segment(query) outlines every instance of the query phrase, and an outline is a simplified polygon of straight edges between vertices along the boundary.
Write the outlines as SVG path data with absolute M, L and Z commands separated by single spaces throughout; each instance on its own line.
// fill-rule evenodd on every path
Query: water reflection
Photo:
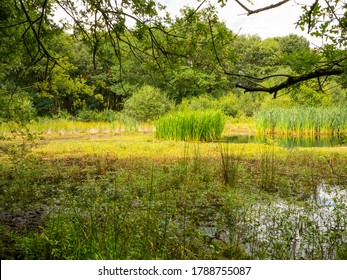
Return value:
M 345 189 L 341 187 L 327 184 L 323 182 L 317 186 L 316 193 L 311 198 L 312 201 L 315 201 L 318 206 L 323 206 L 332 207 L 336 206 L 336 203 L 346 203 L 347 201 L 347 189 Z
M 231 136 L 226 136 L 223 140 L 228 143 L 256 143 L 265 144 L 274 143 L 278 145 L 290 148 L 299 147 L 324 147 L 343 146 L 347 146 L 347 135 L 342 136 L 324 137 L 326 136 L 306 137 L 270 137 L 247 135 L 233 135 Z
M 341 257 L 345 258 L 347 255 L 339 255 L 347 243 L 347 191 L 344 187 L 329 184 L 322 182 L 317 186 L 316 193 L 304 204 L 295 204 L 282 200 L 275 201 L 269 204 L 254 204 L 241 208 L 234 209 L 235 212 L 229 212 L 234 215 L 225 220 L 233 223 L 225 225 L 222 219 L 218 225 L 218 220 L 210 221 L 200 226 L 199 230 L 203 236 L 207 236 L 211 239 L 216 239 L 216 235 L 223 243 L 228 244 L 237 240 L 237 244 L 243 248 L 252 259 L 335 259 Z

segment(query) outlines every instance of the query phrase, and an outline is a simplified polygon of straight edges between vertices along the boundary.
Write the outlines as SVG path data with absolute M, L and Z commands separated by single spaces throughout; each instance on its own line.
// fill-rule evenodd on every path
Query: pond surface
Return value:
M 310 137 L 268 137 L 248 135 L 233 135 L 231 136 L 226 136 L 223 140 L 228 143 L 256 143 L 265 144 L 274 143 L 280 146 L 291 148 L 298 147 L 326 147 L 343 146 L 347 146 L 347 135 L 328 137 L 324 136 Z
M 331 185 L 321 182 L 317 187 L 315 194 L 311 196 L 305 204 L 301 206 L 283 201 L 278 201 L 267 205 L 261 204 L 256 204 L 242 210 L 242 219 L 238 219 L 233 228 L 217 225 L 218 221 L 208 223 L 200 227 L 200 231 L 211 238 L 216 238 L 217 233 L 224 243 L 228 243 L 232 240 L 239 240 L 241 246 L 253 259 L 335 259 L 339 249 L 346 248 L 347 240 L 347 189 L 343 187 Z

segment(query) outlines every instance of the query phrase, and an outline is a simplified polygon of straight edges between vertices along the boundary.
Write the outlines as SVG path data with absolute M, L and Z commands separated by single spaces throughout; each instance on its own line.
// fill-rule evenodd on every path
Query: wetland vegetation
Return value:
M 0 259 L 7 259 L 245 259 L 347 259 L 347 66 L 346 37 L 347 7 L 344 1 L 325 1 L 328 6 L 320 6 L 319 0 L 309 5 L 302 4 L 302 14 L 296 25 L 322 40 L 323 46 L 313 46 L 306 37 L 293 34 L 268 38 L 237 33 L 219 19 L 216 7 L 228 1 L 197 1 L 196 7 L 183 7 L 179 15 L 169 15 L 159 1 L 77 1 L 81 5 L 71 5 L 72 1 L 42 0 L 38 1 L 2 0 L 0 4 Z M 70 19 L 59 22 L 53 17 L 58 6 Z M 282 1 L 254 13 L 274 9 L 289 1 Z M 229 1 L 239 5 L 244 1 Z
M 347 155 L 345 146 L 291 149 L 280 147 L 274 143 L 262 144 L 253 143 L 243 144 L 221 142 L 173 141 L 156 139 L 152 127 L 133 129 L 112 130 L 115 126 L 109 123 L 87 123 L 75 126 L 74 121 L 65 121 L 66 127 L 55 130 L 53 124 L 60 125 L 62 121 L 41 123 L 41 139 L 25 154 L 9 149 L 10 157 L 3 156 L 0 164 L 1 186 L 0 198 L 1 202 L 1 258 L 28 259 L 343 259 L 347 257 L 346 229 L 347 223 L 346 177 Z M 10 145 L 17 139 L 12 139 L 6 143 Z M 233 124 L 229 122 L 226 127 L 232 128 Z

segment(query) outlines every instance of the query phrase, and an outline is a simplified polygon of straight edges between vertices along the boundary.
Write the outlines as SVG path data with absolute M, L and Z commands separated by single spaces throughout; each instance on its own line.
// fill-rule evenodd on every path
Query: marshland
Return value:
M 302 16 L 296 25 L 328 43 L 321 47 L 313 46 L 307 38 L 294 34 L 269 38 L 237 33 L 219 19 L 216 7 L 228 1 L 212 4 L 208 1 L 200 1 L 196 7 L 183 7 L 179 15 L 160 15 L 165 8 L 156 1 L 125 1 L 116 9 L 107 1 L 85 1 L 79 6 L 70 5 L 69 1 L 24 1 L 2 0 L 0 7 L 0 259 L 69 260 L 154 260 L 161 259 L 192 260 L 213 259 L 330 260 L 347 259 L 347 101 L 345 31 L 346 13 L 340 13 L 341 1 L 326 1 L 331 6 L 302 6 Z M 57 23 L 52 17 L 58 4 L 72 20 Z M 127 26 L 128 9 L 135 26 Z
M 196 113 L 201 122 L 192 121 L 193 129 L 185 128 L 186 132 L 199 131 L 200 140 L 195 134 L 174 140 L 167 129 L 176 127 L 174 122 L 190 123 L 187 118 L 195 116 L 192 112 L 165 116 L 159 120 L 157 127 L 148 125 L 130 126 L 107 122 L 86 122 L 63 120 L 34 122 L 30 125 L 32 133 L 41 133 L 30 141 L 26 139 L 26 146 L 21 146 L 20 135 L 14 135 L 2 125 L 2 133 L 9 136 L 2 142 L 1 181 L 1 257 L 20 259 L 342 259 L 346 258 L 347 192 L 347 159 L 346 146 L 324 147 L 287 147 L 279 145 L 273 137 L 269 137 L 267 143 L 228 143 L 225 133 L 240 129 L 238 125 L 223 117 L 220 112 L 205 111 Z M 215 117 L 225 129 L 214 141 L 202 135 L 204 131 L 209 135 L 218 128 L 217 124 L 209 126 Z M 247 121 L 250 133 L 256 125 L 249 118 Z M 201 114 L 210 115 L 204 122 Z

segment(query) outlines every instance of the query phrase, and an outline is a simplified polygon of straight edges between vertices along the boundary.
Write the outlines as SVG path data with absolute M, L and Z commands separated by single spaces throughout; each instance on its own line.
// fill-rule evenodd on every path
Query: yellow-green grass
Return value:
M 246 118 L 239 119 L 233 118 L 228 118 L 226 121 L 222 135 L 224 136 L 239 135 L 255 135 L 256 133 L 256 128 L 254 118 L 250 117 Z
M 29 131 L 36 134 L 40 134 L 55 135 L 57 134 L 62 135 L 77 134 L 81 133 L 86 134 L 125 134 L 137 132 L 149 133 L 153 133 L 153 125 L 149 124 L 127 124 L 117 121 L 111 122 L 105 122 L 97 121 L 86 122 L 74 120 L 56 119 L 44 119 L 46 120 L 33 121 L 25 126 Z M 0 123 L 0 133 L 4 134 L 8 134 L 17 130 L 21 128 L 16 123 L 11 122 L 7 123 Z
M 158 140 L 152 136 L 134 135 L 112 135 L 94 136 L 87 135 L 83 136 L 72 136 L 68 137 L 64 136 L 44 139 L 40 141 L 37 146 L 32 150 L 32 154 L 45 158 L 57 158 L 80 157 L 85 155 L 106 156 L 121 158 L 144 158 L 161 160 L 196 156 L 194 151 L 198 150 L 200 156 L 208 158 L 212 157 L 216 158 L 220 156 L 220 143 L 206 142 L 188 142 L 180 141 Z M 263 144 L 249 143 L 247 144 L 228 144 L 233 151 L 242 151 L 242 156 L 247 157 L 254 157 L 270 146 Z M 313 148 L 297 148 L 296 151 L 310 151 L 322 154 L 329 153 L 347 152 L 345 147 L 317 147 Z M 283 157 L 293 152 L 283 147 L 274 146 L 274 151 L 277 157 Z
M 129 157 L 138 158 L 169 159 L 195 156 L 193 151 L 197 146 L 202 157 L 220 157 L 219 143 L 211 143 L 191 141 L 191 142 L 163 140 L 156 139 L 153 130 L 153 126 L 146 124 L 139 125 L 136 133 L 130 131 L 130 130 L 119 133 L 112 130 L 112 124 L 104 122 L 83 122 L 68 120 L 48 120 L 40 123 L 32 123 L 30 126 L 31 131 L 41 134 L 41 138 L 36 141 L 36 146 L 32 149 L 31 154 L 46 158 L 57 158 L 80 157 L 86 155 L 93 155 L 108 156 L 120 158 L 125 158 Z M 227 135 L 254 132 L 254 124 L 249 120 L 242 123 L 235 123 L 233 119 L 229 119 L 226 124 L 224 130 L 223 135 Z M 242 151 L 243 156 L 248 157 L 257 156 L 267 145 L 252 143 L 246 144 L 229 144 L 232 150 Z M 346 152 L 346 147 L 318 147 L 314 148 L 297 148 L 296 151 L 307 150 L 323 153 Z M 22 144 L 21 139 L 18 137 L 13 139 L 1 140 L 0 145 Z M 286 156 L 287 152 L 286 148 L 275 147 L 276 156 Z M 2 129 L 6 128 L 9 134 L 9 128 L 14 124 L 2 124 Z

